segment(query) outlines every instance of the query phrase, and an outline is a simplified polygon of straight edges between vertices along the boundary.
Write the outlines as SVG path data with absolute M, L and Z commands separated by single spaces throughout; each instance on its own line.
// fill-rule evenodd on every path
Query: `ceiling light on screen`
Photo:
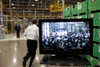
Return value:
M 39 0 L 34 0 L 37 1 Z
M 14 3 L 11 4 L 14 5 Z
M 35 6 L 33 3 L 32 6 Z

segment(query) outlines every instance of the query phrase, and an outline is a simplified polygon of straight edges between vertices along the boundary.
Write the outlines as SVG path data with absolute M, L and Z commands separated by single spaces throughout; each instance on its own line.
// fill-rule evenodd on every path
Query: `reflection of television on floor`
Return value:
M 54 19 L 50 20 L 39 20 L 39 24 L 40 40 L 39 39 L 40 43 L 39 41 L 40 45 L 40 53 L 43 54 L 53 54 L 64 55 L 62 54 L 67 55 L 89 55 L 87 54 L 92 55 L 92 45 L 93 45 L 92 41 L 93 43 L 92 38 L 93 40 L 92 33 L 93 29 L 92 28 L 93 24 L 92 26 L 92 19 Z

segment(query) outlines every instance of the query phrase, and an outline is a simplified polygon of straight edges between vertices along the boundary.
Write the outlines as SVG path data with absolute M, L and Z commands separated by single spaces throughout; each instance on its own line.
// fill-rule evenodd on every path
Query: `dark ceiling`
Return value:
M 37 0 L 39 1 L 31 0 L 3 0 L 4 6 L 9 7 L 14 7 L 19 8 L 17 7 L 21 8 L 19 7 L 26 8 L 43 8 L 48 7 L 51 2 L 54 1 L 60 1 L 61 2 L 63 0 Z M 84 0 L 64 0 L 66 5 L 74 5 L 78 2 L 86 1 Z
M 41 12 L 42 11 L 48 11 L 49 4 L 54 1 L 60 1 L 60 2 L 63 0 L 37 0 L 39 1 L 31 0 L 2 0 L 4 5 L 4 11 L 8 12 L 7 11 L 9 12 L 11 8 L 12 10 L 13 8 L 13 12 L 20 11 L 18 12 L 22 12 L 23 9 L 27 12 L 31 11 L 29 12 L 36 10 Z M 86 1 L 84 0 L 64 0 L 66 5 L 74 5 L 78 2 Z

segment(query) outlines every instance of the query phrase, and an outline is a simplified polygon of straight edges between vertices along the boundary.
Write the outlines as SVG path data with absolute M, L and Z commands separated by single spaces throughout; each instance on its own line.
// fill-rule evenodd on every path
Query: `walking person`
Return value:
M 24 34 L 26 36 L 27 40 L 27 46 L 28 52 L 24 58 L 23 59 L 23 67 L 26 67 L 26 63 L 29 58 L 30 58 L 30 60 L 29 67 L 33 67 L 32 64 L 33 61 L 35 57 L 37 46 L 37 38 L 39 38 L 39 29 L 36 24 L 36 20 L 33 20 L 32 23 L 32 25 L 27 28 Z
M 17 23 L 17 25 L 15 27 L 16 32 L 17 36 L 17 38 L 20 38 L 20 31 L 21 29 L 19 23 Z

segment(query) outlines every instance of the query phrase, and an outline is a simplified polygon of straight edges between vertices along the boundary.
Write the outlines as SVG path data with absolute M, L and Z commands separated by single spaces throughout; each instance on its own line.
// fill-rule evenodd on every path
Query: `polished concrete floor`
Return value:
M 17 39 L 17 38 L 12 39 L 14 38 L 10 39 L 12 38 L 7 39 L 3 40 L 5 39 L 1 40 L 0 41 L 0 67 L 22 67 L 22 60 L 25 55 L 26 55 L 27 51 L 26 42 L 26 37 L 25 39 L 23 35 L 23 38 L 21 35 L 22 39 L 20 38 Z M 36 56 L 33 63 L 34 67 L 46 67 L 46 65 L 44 65 L 40 64 L 40 60 L 42 59 L 43 55 L 40 55 L 39 52 L 39 46 L 38 44 L 37 53 L 36 51 Z M 60 66 L 50 65 L 47 67 L 74 67 L 72 66 Z M 16 36 L 14 34 L 10 34 L 12 35 L 9 35 L 9 38 L 11 36 L 12 37 Z M 28 59 L 27 66 L 25 67 L 28 67 L 29 63 L 29 61 Z M 77 65 L 76 67 L 78 67 Z
M 0 67 L 22 67 L 22 60 L 26 53 L 27 53 L 26 40 L 11 40 L 13 41 L 9 40 L 11 41 L 6 40 L 4 41 L 0 41 Z M 35 67 L 41 67 L 41 65 L 39 63 L 40 59 L 42 56 L 41 54 L 40 56 L 37 48 L 37 52 L 36 57 L 33 64 Z M 28 67 L 28 64 L 29 60 L 27 63 L 27 67 Z M 42 67 L 44 67 L 43 64 Z
M 11 33 L 13 34 L 6 34 L 6 38 L 4 39 L 16 39 L 17 37 L 16 38 L 16 33 Z M 20 35 L 20 39 L 24 39 L 25 37 L 24 38 L 24 33 L 21 32 Z

